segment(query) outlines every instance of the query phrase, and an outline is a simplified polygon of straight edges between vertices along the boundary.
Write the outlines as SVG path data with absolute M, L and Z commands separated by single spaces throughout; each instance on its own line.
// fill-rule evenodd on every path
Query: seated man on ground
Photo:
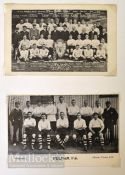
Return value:
M 73 54 L 69 56 L 71 57 L 70 58 L 76 61 L 80 61 L 84 59 L 83 52 L 83 50 L 79 48 L 79 45 L 76 45 L 76 49 L 73 50 Z
M 86 61 L 93 62 L 94 60 L 94 53 L 92 48 L 91 50 L 91 45 L 88 44 L 86 49 L 84 51 L 84 56 L 86 60 Z
M 41 49 L 40 48 L 39 57 L 44 61 L 49 61 L 52 57 L 53 56 L 49 54 L 49 50 L 47 49 L 45 44 L 44 43 Z
M 30 50 L 30 60 L 35 61 L 36 61 L 40 60 L 39 53 L 39 49 L 38 49 L 36 44 L 34 43 L 31 49 Z
M 102 44 L 99 44 L 99 48 L 96 53 L 95 58 L 96 60 L 100 62 L 101 61 L 106 61 L 106 53 L 105 49 L 104 49 Z
M 19 62 L 22 61 L 20 62 L 25 62 L 29 61 L 29 50 L 26 49 L 26 45 L 23 45 L 21 51 L 20 49 L 19 55 L 20 55 L 18 60 L 16 61 Z

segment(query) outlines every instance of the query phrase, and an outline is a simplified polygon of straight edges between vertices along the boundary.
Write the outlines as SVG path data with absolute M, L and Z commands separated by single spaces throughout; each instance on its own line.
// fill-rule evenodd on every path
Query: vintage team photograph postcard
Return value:
M 10 95 L 7 97 L 8 107 L 8 164 L 9 168 L 16 168 L 20 167 L 24 168 L 36 167 L 43 168 L 43 167 L 47 168 L 52 167 L 56 168 L 60 167 L 83 166 L 105 166 L 116 167 L 120 166 L 119 145 L 119 95 L 115 94 L 101 94 L 99 95 Z
M 116 31 L 116 27 L 117 9 L 116 5 L 109 4 L 109 5 L 102 4 L 98 5 L 92 4 L 86 5 L 88 4 L 52 4 L 48 5 L 42 4 L 6 4 L 5 7 L 5 74 L 8 75 L 116 75 L 116 66 L 117 44 L 116 40 L 117 36 Z

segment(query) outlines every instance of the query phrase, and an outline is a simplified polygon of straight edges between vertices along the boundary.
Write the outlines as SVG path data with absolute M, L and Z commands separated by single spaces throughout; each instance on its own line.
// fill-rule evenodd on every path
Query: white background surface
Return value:
M 35 175 L 33 174 L 40 175 L 64 175 L 68 174 L 77 175 L 75 174 L 81 175 L 85 174 L 90 175 L 125 175 L 125 0 L 82 0 L 76 1 L 70 0 L 72 1 L 63 0 L 62 2 L 57 0 L 55 1 L 48 0 L 42 1 L 44 0 L 24 0 L 18 1 L 11 0 L 3 1 L 5 0 L 0 0 L 0 61 L 0 174 L 5 175 Z M 8 149 L 8 140 L 7 109 L 7 103 L 6 96 L 9 94 L 96 94 L 98 93 L 119 93 L 120 95 L 120 149 L 121 163 L 121 167 L 117 168 L 109 167 L 82 167 L 74 168 L 44 169 L 8 169 L 7 159 Z M 83 76 L 77 77 L 63 77 L 53 76 L 55 77 L 43 76 L 16 76 L 10 77 L 4 75 L 4 14 L 3 3 L 6 2 L 13 3 L 17 2 L 26 3 L 60 3 L 58 2 L 65 3 L 102 3 L 109 4 L 113 3 L 117 4 L 117 35 L 117 76 L 113 77 L 104 77 L 100 76 L 82 77 Z

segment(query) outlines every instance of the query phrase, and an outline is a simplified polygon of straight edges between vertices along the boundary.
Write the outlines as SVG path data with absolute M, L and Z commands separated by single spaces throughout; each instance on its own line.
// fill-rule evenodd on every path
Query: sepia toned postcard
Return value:
M 8 75 L 116 75 L 117 69 L 117 61 L 116 63 L 117 55 L 117 40 L 116 42 L 117 34 L 117 26 L 116 22 L 117 16 L 117 9 L 116 5 L 110 4 L 63 4 L 5 4 L 5 74 Z
M 119 142 L 119 94 L 100 94 L 92 95 L 88 95 L 9 95 L 7 99 L 8 105 L 8 167 L 11 168 L 51 168 L 49 167 L 58 168 L 70 167 L 91 166 L 120 167 Z

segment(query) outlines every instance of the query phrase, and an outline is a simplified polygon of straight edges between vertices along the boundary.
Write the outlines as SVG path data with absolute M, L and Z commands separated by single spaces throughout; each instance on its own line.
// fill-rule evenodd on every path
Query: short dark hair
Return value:
M 47 114 L 45 113 L 41 113 L 41 118 L 44 114 L 46 117 L 47 119 Z
M 81 115 L 80 111 L 79 113 L 78 111 L 77 115 L 80 114 Z
M 94 111 L 93 116 L 97 115 L 98 116 L 100 115 L 96 112 L 95 113 Z
M 65 98 L 63 96 L 59 96 L 59 100 L 61 98 Z
M 32 115 L 32 112 L 30 111 L 28 111 L 27 114 L 31 113 Z
M 18 100 L 17 102 L 16 100 L 15 105 L 19 104 L 20 106 L 20 102 Z
M 60 114 L 63 113 L 64 114 L 63 110 L 62 112 L 61 110 Z
M 106 104 L 111 104 L 111 102 L 110 101 L 106 101 L 107 102 L 104 104 L 108 105 Z

